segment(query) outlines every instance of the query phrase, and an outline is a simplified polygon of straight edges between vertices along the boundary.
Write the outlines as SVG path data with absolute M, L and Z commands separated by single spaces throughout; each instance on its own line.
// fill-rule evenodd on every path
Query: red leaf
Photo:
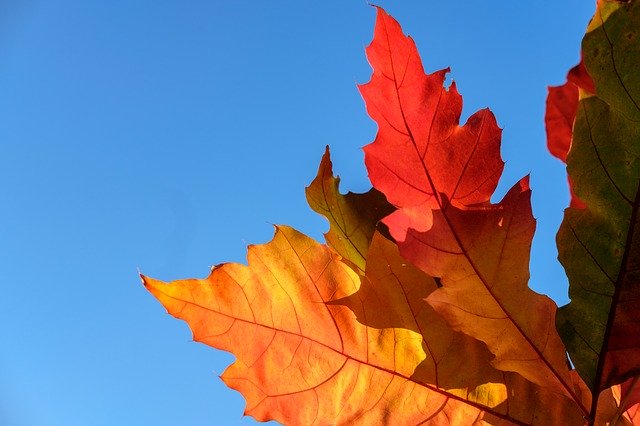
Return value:
M 501 132 L 492 113 L 486 109 L 473 114 L 463 128 L 458 125 L 462 109 L 462 99 L 453 82 L 448 90 L 443 86 L 447 69 L 425 76 L 418 52 L 412 39 L 404 36 L 398 23 L 379 8 L 373 43 L 367 48 L 367 56 L 374 69 L 371 82 L 360 87 L 370 115 L 378 123 L 379 131 L 375 141 L 364 148 L 366 165 L 373 185 L 386 195 L 391 204 L 404 207 L 419 206 L 438 209 L 441 204 L 450 202 L 457 207 L 487 202 L 495 189 L 504 164 L 500 158 L 499 143 Z
M 575 121 L 578 106 L 580 89 L 590 93 L 595 93 L 594 84 L 587 71 L 582 61 L 570 70 L 567 76 L 567 82 L 560 86 L 550 86 L 546 102 L 545 123 L 547 135 L 547 145 L 550 153 L 565 163 L 569 152 L 573 135 L 573 125 Z M 574 194 L 571 183 L 569 183 L 571 198 L 570 206 L 574 208 L 584 208 L 585 204 Z

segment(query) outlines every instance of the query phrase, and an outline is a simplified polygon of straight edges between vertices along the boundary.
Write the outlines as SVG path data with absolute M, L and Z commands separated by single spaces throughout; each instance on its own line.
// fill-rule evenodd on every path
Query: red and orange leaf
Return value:
M 187 321 L 196 340 L 233 353 L 237 360 L 221 375 L 226 384 L 242 393 L 247 401 L 246 413 L 260 420 L 275 420 L 289 424 L 412 424 L 457 425 L 480 424 L 640 424 L 640 341 L 638 312 L 640 257 L 640 146 L 638 142 L 640 111 L 639 43 L 640 0 L 601 0 L 583 44 L 585 61 L 570 71 L 567 85 L 550 89 L 546 117 L 549 150 L 566 163 L 579 200 L 574 194 L 558 237 L 560 256 L 569 276 L 571 303 L 558 311 L 553 301 L 528 289 L 529 255 L 535 224 L 531 211 L 528 177 L 521 180 L 496 205 L 490 201 L 503 170 L 500 154 L 501 131 L 489 109 L 478 111 L 461 127 L 462 99 L 454 85 L 444 88 L 446 69 L 426 76 L 413 41 L 404 35 L 398 23 L 378 7 L 374 40 L 366 50 L 374 71 L 371 82 L 360 87 L 369 112 L 380 127 L 375 141 L 365 148 L 365 161 L 375 189 L 363 194 L 339 194 L 339 178 L 333 176 L 328 147 L 306 196 L 312 209 L 328 218 L 327 247 L 287 227 L 278 227 L 271 243 L 249 247 L 248 265 L 225 264 L 215 267 L 207 278 L 166 283 L 142 276 L 145 287 L 176 317 Z M 572 371 L 556 323 L 577 368 Z
M 622 408 L 626 411 L 632 407 L 640 403 L 640 376 L 636 376 L 626 381 L 619 385 L 621 398 L 622 403 L 620 404 Z
M 601 392 L 598 398 L 598 409 L 593 417 L 587 424 L 591 425 L 622 426 L 634 426 L 636 425 L 626 413 L 626 412 L 620 410 L 619 403 L 619 399 L 613 387 Z
M 635 426 L 640 425 L 640 403 L 633 406 L 627 410 L 624 414 L 624 418 L 630 422 L 631 422 L 631 424 Z
M 425 76 L 414 42 L 404 35 L 398 23 L 379 8 L 374 39 L 366 51 L 374 71 L 371 81 L 360 88 L 369 112 L 380 126 L 376 140 L 365 148 L 365 160 L 372 183 L 399 209 L 384 220 L 398 244 L 402 255 L 431 276 L 440 277 L 443 286 L 429 297 L 429 303 L 456 329 L 484 342 L 495 356 L 493 364 L 497 369 L 516 372 L 538 385 L 548 387 L 581 403 L 571 378 L 565 351 L 554 325 L 556 307 L 553 301 L 527 288 L 529 253 L 535 222 L 531 214 L 527 178 L 515 185 L 502 202 L 495 205 L 489 202 L 504 166 L 499 153 L 500 131 L 492 114 L 487 109 L 473 114 L 464 126 L 458 125 L 463 103 L 453 83 L 449 89 L 444 88 L 445 70 Z
M 367 280 L 363 280 L 360 289 L 352 295 L 331 303 L 347 306 L 355 313 L 358 321 L 376 329 L 403 329 L 415 331 L 422 336 L 425 359 L 417 366 L 412 378 L 421 383 L 431 383 L 451 394 L 469 398 L 476 394 L 476 398 L 483 392 L 488 393 L 478 401 L 493 407 L 492 411 L 508 416 L 512 421 L 530 424 L 569 424 L 581 421 L 581 411 L 571 401 L 530 383 L 517 374 L 498 371 L 491 366 L 492 356 L 483 343 L 466 335 L 454 331 L 432 307 L 424 303 L 424 299 L 438 289 L 436 281 L 408 263 L 401 257 L 395 244 L 376 233 L 371 244 L 369 262 L 367 266 Z M 504 391 L 509 398 L 493 408 L 496 401 L 502 400 Z M 381 311 L 382 315 L 370 315 Z
M 319 167 L 317 176 L 306 189 L 307 201 L 312 209 L 326 218 L 330 224 L 330 229 L 325 235 L 326 243 L 331 247 L 347 261 L 352 263 L 360 272 L 364 272 L 368 250 L 374 232 L 379 221 L 393 211 L 394 207 L 388 203 L 383 194 L 373 188 L 364 194 L 348 193 L 344 195 L 339 192 L 339 177 L 334 177 L 330 156 L 329 147 L 327 146 Z
M 273 240 L 265 245 L 249 247 L 248 265 L 226 264 L 216 267 L 208 278 L 163 283 L 143 276 L 144 284 L 173 315 L 186 321 L 191 327 L 195 340 L 232 352 L 238 359 L 221 375 L 226 384 L 243 394 L 247 401 L 246 413 L 263 422 L 271 419 L 290 424 L 417 424 L 423 422 L 436 425 L 573 423 L 581 414 L 571 402 L 532 385 L 515 374 L 496 371 L 487 364 L 491 356 L 481 343 L 450 330 L 428 306 L 419 304 L 421 296 L 436 288 L 435 281 L 403 261 L 395 245 L 379 235 L 374 236 L 364 277 L 357 274 L 330 249 L 287 227 L 278 227 Z M 513 391 L 524 403 L 506 401 Z

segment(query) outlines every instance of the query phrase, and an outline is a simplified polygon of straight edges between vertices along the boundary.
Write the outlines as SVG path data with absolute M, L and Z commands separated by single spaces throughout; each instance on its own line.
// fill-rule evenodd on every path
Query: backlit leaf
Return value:
M 640 233 L 639 219 L 640 151 L 640 55 L 638 33 L 640 29 L 640 5 L 637 1 L 625 3 L 605 1 L 600 3 L 583 42 L 584 62 L 595 83 L 595 97 L 584 93 L 579 103 L 567 165 L 567 169 L 575 192 L 587 207 L 583 209 L 567 208 L 558 237 L 559 257 L 569 276 L 571 302 L 558 311 L 558 326 L 576 369 L 595 393 L 640 374 Z
M 402 255 L 430 275 L 440 277 L 443 287 L 429 295 L 428 302 L 456 329 L 484 342 L 495 356 L 493 365 L 500 370 L 516 372 L 540 386 L 545 386 L 579 401 L 571 379 L 563 345 L 554 327 L 556 306 L 550 299 L 527 288 L 529 252 L 535 224 L 530 208 L 528 178 L 516 184 L 502 202 L 491 205 L 490 200 L 504 166 L 499 153 L 500 131 L 492 114 L 487 109 L 473 114 L 464 126 L 458 126 L 463 103 L 454 83 L 448 90 L 443 86 L 446 70 L 425 75 L 413 40 L 405 36 L 395 20 L 379 8 L 374 39 L 366 51 L 374 71 L 371 81 L 360 88 L 369 112 L 379 125 L 376 140 L 365 148 L 365 160 L 372 183 L 399 209 L 384 220 L 399 245 Z
M 547 135 L 547 145 L 550 153 L 565 163 L 571 145 L 571 141 L 573 134 L 573 127 L 578 107 L 580 89 L 581 89 L 591 94 L 595 92 L 593 82 L 587 71 L 582 61 L 570 70 L 567 76 L 567 81 L 562 85 L 549 87 L 549 91 L 546 104 L 545 121 L 545 127 Z
M 612 394 L 618 405 L 618 409 L 613 417 L 612 424 L 616 424 L 615 421 L 623 419 L 627 419 L 633 421 L 637 418 L 640 422 L 640 417 L 638 412 L 640 405 L 640 377 L 636 376 L 619 385 L 612 386 Z
M 394 210 L 381 193 L 373 188 L 365 194 L 355 194 L 350 192 L 345 195 L 339 194 L 339 178 L 333 176 L 332 164 L 330 158 L 329 147 L 327 147 L 320 164 L 317 176 L 306 190 L 307 201 L 312 209 L 326 218 L 330 224 L 330 230 L 325 235 L 326 242 L 346 260 L 352 263 L 360 272 L 364 272 L 367 254 L 373 234 L 379 221 Z
M 475 113 L 461 126 L 462 100 L 455 83 L 445 88 L 446 69 L 426 75 L 413 40 L 403 34 L 398 23 L 378 7 L 374 38 L 366 53 L 374 71 L 370 82 L 360 87 L 367 109 L 379 128 L 375 141 L 364 149 L 366 166 L 375 189 L 363 194 L 340 194 L 327 147 L 316 177 L 305 192 L 310 206 L 330 222 L 325 246 L 286 226 L 278 226 L 271 242 L 248 247 L 248 265 L 228 263 L 216 266 L 207 278 L 164 282 L 142 276 L 144 285 L 172 315 L 187 322 L 196 341 L 233 353 L 237 360 L 221 375 L 226 384 L 242 393 L 247 402 L 246 413 L 261 421 L 276 420 L 286 424 L 573 425 L 640 425 L 640 240 L 640 41 L 640 0 L 600 0 L 582 47 L 584 62 L 570 71 L 566 85 L 550 89 L 545 117 L 549 150 L 566 164 L 573 196 L 558 236 L 560 258 L 569 276 L 571 303 L 558 311 L 554 302 L 528 288 L 530 251 L 535 225 L 531 210 L 528 176 L 516 183 L 498 203 L 491 202 L 504 165 L 500 155 L 501 131 L 488 108 Z
M 207 279 L 178 281 L 166 284 L 143 276 L 144 284 L 172 314 L 188 323 L 196 340 L 233 353 L 238 359 L 221 375 L 226 384 L 242 393 L 247 401 L 246 413 L 260 420 L 274 419 L 284 423 L 307 424 L 416 424 L 422 422 L 433 424 L 544 424 L 579 420 L 580 412 L 568 402 L 525 381 L 516 374 L 497 371 L 489 366 L 491 355 L 480 342 L 452 330 L 421 299 L 437 288 L 435 281 L 403 260 L 394 244 L 378 234 L 373 238 L 365 277 L 359 276 L 330 249 L 287 227 L 278 227 L 273 240 L 266 245 L 250 246 L 248 256 L 249 266 L 226 264 L 216 267 Z M 507 397 L 513 393 L 524 403 L 507 402 Z
M 582 61 L 570 70 L 567 76 L 567 82 L 560 86 L 549 87 L 546 105 L 545 120 L 545 125 L 547 136 L 547 147 L 552 154 L 565 164 L 567 155 L 570 149 L 574 123 L 578 107 L 580 89 L 589 93 L 596 92 L 593 83 Z M 575 196 L 569 179 L 569 187 L 571 195 L 571 207 L 578 208 L 585 208 L 584 203 Z

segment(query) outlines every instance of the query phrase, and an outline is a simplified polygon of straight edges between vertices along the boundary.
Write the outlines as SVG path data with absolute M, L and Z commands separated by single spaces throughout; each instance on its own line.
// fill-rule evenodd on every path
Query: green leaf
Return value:
M 330 157 L 329 147 L 327 147 L 321 161 L 316 178 L 312 182 L 306 189 L 306 196 L 309 204 L 312 209 L 326 218 L 330 224 L 330 231 L 324 234 L 327 243 L 358 271 L 362 274 L 364 273 L 368 249 L 377 225 L 380 220 L 392 212 L 394 208 L 386 199 L 382 193 L 373 188 L 367 192 L 361 194 L 349 192 L 345 196 L 339 192 L 339 177 L 333 177 L 332 163 Z
M 583 94 L 575 121 L 572 145 L 567 161 L 567 168 L 575 193 L 587 206 L 583 209 L 567 208 L 558 236 L 559 257 L 569 276 L 571 303 L 559 309 L 557 325 L 578 372 L 596 394 L 602 390 L 640 373 L 640 244 L 639 208 L 640 158 L 640 46 L 638 35 L 640 28 L 640 3 L 603 2 L 599 6 L 583 42 L 584 62 L 596 86 L 596 96 Z

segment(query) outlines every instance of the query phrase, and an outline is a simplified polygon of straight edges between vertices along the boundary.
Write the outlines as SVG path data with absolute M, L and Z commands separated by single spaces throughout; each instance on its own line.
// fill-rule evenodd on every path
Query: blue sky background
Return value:
M 372 37 L 375 11 L 363 1 L 113 1 L 5 0 L 0 3 L 0 281 L 0 424 L 13 426 L 68 425 L 236 425 L 255 423 L 242 415 L 245 401 L 216 378 L 234 358 L 192 341 L 186 325 L 170 317 L 142 287 L 136 271 L 165 280 L 206 276 L 210 266 L 225 261 L 244 261 L 246 244 L 267 242 L 273 234 L 272 223 L 289 224 L 320 240 L 328 225 L 307 207 L 303 189 L 314 176 L 326 143 L 331 145 L 335 171 L 342 176 L 342 190 L 364 191 L 369 188 L 360 148 L 373 140 L 377 128 L 367 115 L 355 84 L 367 82 L 371 72 L 363 52 Z M 478 108 L 490 106 L 504 131 L 502 152 L 507 164 L 500 188 L 501 194 L 524 174 L 531 173 L 538 229 L 532 257 L 532 287 L 566 303 L 566 278 L 556 259 L 554 236 L 568 198 L 562 165 L 546 153 L 543 120 L 546 85 L 562 83 L 567 70 L 579 60 L 579 42 L 596 3 L 582 0 L 522 2 L 490 0 L 426 1 L 379 1 L 416 40 L 427 71 L 450 67 L 465 101 L 465 118 Z

